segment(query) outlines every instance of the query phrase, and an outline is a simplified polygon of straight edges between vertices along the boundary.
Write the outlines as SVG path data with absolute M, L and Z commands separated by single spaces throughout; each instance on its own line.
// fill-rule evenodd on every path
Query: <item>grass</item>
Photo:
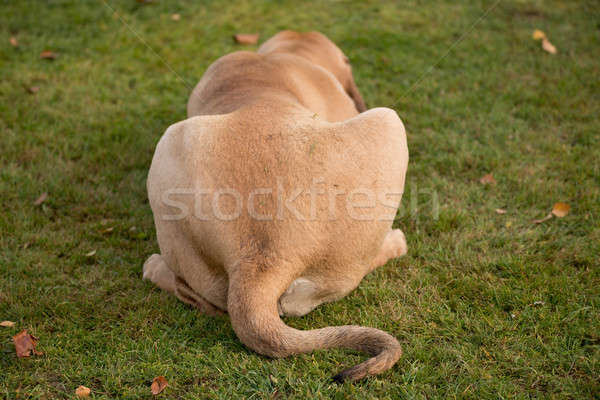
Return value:
M 1 2 L 0 16 L 0 320 L 16 321 L 15 328 L 0 328 L 0 397 L 11 399 L 72 398 L 78 385 L 91 387 L 94 398 L 148 398 L 152 377 L 163 374 L 170 383 L 162 398 L 574 398 L 600 398 L 600 63 L 600 12 L 595 1 L 517 0 L 490 1 L 320 2 L 226 2 L 158 1 L 143 5 L 132 0 L 23 2 Z M 156 142 L 169 125 L 185 118 L 186 98 L 209 64 L 219 56 L 240 49 L 230 38 L 236 32 L 260 32 L 263 39 L 285 28 L 323 31 L 339 44 L 353 62 L 356 79 L 369 106 L 395 107 L 406 124 L 411 156 L 405 196 L 397 224 L 408 236 L 409 254 L 366 277 L 357 290 L 339 302 L 320 307 L 306 317 L 286 319 L 288 324 L 303 329 L 350 323 L 378 327 L 398 337 L 406 353 L 391 371 L 354 384 L 334 385 L 327 378 L 365 356 L 341 350 L 323 351 L 277 360 L 263 358 L 240 345 L 227 318 L 208 318 L 140 279 L 143 260 L 157 250 L 152 215 L 146 198 L 145 179 Z M 41 357 L 17 360 L 10 337 L 25 328 L 40 338 Z M 536 225 L 530 222 L 547 214 L 556 200 L 572 205 L 569 215 Z M 558 50 L 557 55 L 546 54 L 531 36 L 535 27 L 545 31 Z M 494 174 L 496 185 L 482 185 L 477 180 L 486 173 Z M 59 54 L 53 61 L 38 58 L 43 49 Z M 440 205 L 437 219 L 430 202 L 436 192 Z M 38 207 L 32 203 L 45 191 L 49 198 Z M 10 46 L 9 36 L 17 37 L 19 47 Z M 508 210 L 504 216 L 494 213 L 496 207 Z M 40 88 L 34 95 L 26 91 L 32 85 Z

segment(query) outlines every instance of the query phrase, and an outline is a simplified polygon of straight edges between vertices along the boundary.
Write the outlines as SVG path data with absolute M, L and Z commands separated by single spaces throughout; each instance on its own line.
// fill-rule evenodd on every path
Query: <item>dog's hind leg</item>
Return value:
M 148 258 L 143 267 L 143 280 L 149 280 L 155 284 L 160 288 L 176 296 L 182 301 L 195 307 L 206 314 L 211 315 L 224 314 L 224 312 L 210 303 L 192 289 L 181 279 L 176 276 L 168 266 L 160 254 L 154 254 Z
M 222 315 L 226 313 L 214 305 L 201 296 L 188 286 L 186 282 L 179 278 L 175 278 L 175 288 L 176 286 L 175 294 L 180 300 L 195 307 L 202 312 L 208 315 L 214 316 L 215 315 Z
M 370 267 L 371 271 L 387 263 L 388 259 L 396 258 L 405 255 L 407 252 L 407 247 L 405 235 L 400 229 L 395 229 L 388 232 L 379 251 L 379 252 L 373 261 Z

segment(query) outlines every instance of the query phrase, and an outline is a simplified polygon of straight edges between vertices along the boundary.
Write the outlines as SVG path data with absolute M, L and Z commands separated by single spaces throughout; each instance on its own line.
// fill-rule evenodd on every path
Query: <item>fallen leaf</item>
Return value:
M 11 45 L 14 47 L 18 47 L 18 42 L 16 38 L 17 37 L 11 36 L 9 40 Z
M 540 40 L 546 38 L 546 36 L 544 32 L 538 29 L 536 29 L 535 31 L 534 29 L 533 36 L 532 34 L 534 40 Z
M 496 181 L 492 175 L 493 174 L 487 174 L 480 178 L 479 182 L 482 184 L 495 184 L 496 182 Z
M 255 44 L 257 43 L 259 38 L 259 34 L 257 33 L 253 33 L 255 34 L 235 34 L 234 37 L 235 41 L 240 44 L 250 45 L 251 44 Z
M 498 214 L 506 214 L 507 211 L 505 209 L 501 209 L 499 208 L 494 211 Z
M 554 214 L 550 213 L 548 215 L 543 218 L 539 219 L 533 221 L 533 223 L 539 224 L 548 220 L 552 218 Z
M 543 218 L 541 219 L 535 220 L 532 222 L 538 224 L 546 221 L 550 219 L 554 216 L 561 218 L 567 215 L 571 207 L 567 204 L 562 202 L 558 202 L 554 204 L 552 209 L 550 213 Z
M 51 51 L 47 50 L 45 50 L 40 54 L 40 58 L 44 59 L 48 59 L 52 60 L 56 58 L 57 56 L 57 54 Z
M 0 322 L 0 326 L 3 327 L 13 327 L 15 324 L 15 322 L 6 320 L 7 321 L 4 321 Z
M 557 217 L 561 218 L 567 215 L 571 207 L 567 204 L 562 202 L 558 202 L 556 203 L 555 203 L 552 210 L 552 214 Z
M 27 332 L 27 330 L 23 330 L 12 338 L 15 346 L 17 357 L 22 358 L 31 356 L 33 354 L 38 355 L 42 355 L 42 352 L 37 351 L 35 347 L 38 341 L 38 339 L 32 335 Z
M 43 192 L 34 202 L 34 205 L 38 206 L 42 204 L 48 197 L 48 193 L 47 192 Z
M 542 41 L 542 48 L 549 53 L 554 54 L 558 53 L 556 48 L 548 39 L 544 38 Z
M 102 230 L 99 232 L 104 234 L 112 232 L 114 229 L 114 227 L 109 227 L 107 228 Z
M 489 352 L 484 348 L 482 346 L 482 349 L 485 354 L 488 358 L 488 359 L 493 360 L 493 358 Z
M 543 301 L 536 301 L 532 303 L 531 302 L 530 306 L 541 306 L 545 304 L 545 302 Z
M 31 94 L 34 94 L 38 92 L 39 91 L 39 87 L 37 86 L 30 86 L 32 87 L 27 87 L 27 91 Z
M 96 249 L 93 250 L 85 254 L 86 257 L 93 257 L 96 253 Z
M 81 385 L 75 391 L 76 396 L 79 398 L 87 398 L 89 397 L 91 393 L 91 389 L 85 386 Z
M 151 385 L 151 391 L 153 395 L 156 395 L 162 392 L 168 385 L 168 383 L 164 376 L 158 376 L 153 379 L 153 381 Z
M 180 14 L 179 14 L 175 13 L 177 14 L 172 14 L 171 19 L 174 21 L 179 21 L 181 17 Z

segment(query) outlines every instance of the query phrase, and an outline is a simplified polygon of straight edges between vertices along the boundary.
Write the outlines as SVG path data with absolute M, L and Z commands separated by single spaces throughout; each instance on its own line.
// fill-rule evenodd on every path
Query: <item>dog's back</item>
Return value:
M 220 58 L 209 67 L 191 95 L 187 105 L 188 116 L 225 114 L 259 102 L 269 101 L 273 114 L 279 113 L 278 108 L 291 104 L 303 106 L 317 116 L 331 122 L 345 120 L 357 114 L 356 106 L 335 76 L 323 67 L 312 63 L 305 58 L 292 54 L 278 52 L 262 54 L 249 52 L 236 52 Z

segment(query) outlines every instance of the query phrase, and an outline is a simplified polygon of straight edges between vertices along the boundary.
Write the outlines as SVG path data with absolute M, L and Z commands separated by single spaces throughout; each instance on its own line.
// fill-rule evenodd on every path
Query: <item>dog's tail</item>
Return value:
M 241 341 L 250 348 L 263 355 L 278 358 L 294 354 L 310 352 L 317 349 L 346 348 L 367 353 L 373 357 L 334 376 L 333 380 L 339 383 L 357 380 L 367 376 L 380 373 L 392 367 L 400 357 L 402 352 L 400 344 L 394 337 L 378 329 L 356 326 L 340 326 L 304 331 L 289 327 L 279 317 L 277 306 L 278 296 L 285 288 L 281 289 L 275 279 L 264 279 L 270 274 L 260 267 L 258 273 L 261 279 L 257 279 L 256 268 L 240 268 L 231 276 L 228 297 L 228 308 L 233 328 Z

